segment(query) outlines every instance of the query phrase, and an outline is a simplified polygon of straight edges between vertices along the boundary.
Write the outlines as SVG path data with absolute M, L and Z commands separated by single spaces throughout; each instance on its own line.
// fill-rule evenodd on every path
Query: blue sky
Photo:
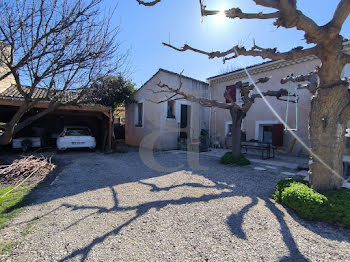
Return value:
M 273 26 L 274 20 L 256 20 L 220 19 L 216 17 L 205 17 L 202 24 L 198 0 L 164 0 L 155 7 L 146 7 L 138 5 L 136 0 L 119 0 L 113 21 L 116 25 L 120 24 L 122 32 L 118 35 L 124 49 L 131 47 L 131 63 L 133 68 L 132 79 L 138 89 L 145 82 L 160 68 L 166 69 L 177 72 L 184 70 L 183 74 L 197 79 L 204 80 L 209 77 L 221 73 L 230 68 L 238 68 L 242 64 L 247 66 L 264 61 L 258 58 L 245 57 L 229 61 L 224 65 L 221 59 L 210 60 L 205 56 L 188 52 L 181 53 L 161 45 L 162 40 L 181 47 L 185 43 L 206 51 L 226 50 L 237 44 L 243 44 L 249 48 L 255 38 L 257 44 L 263 47 L 278 47 L 279 51 L 285 51 L 300 45 L 307 46 L 303 40 L 303 33 L 294 29 L 277 28 Z M 313 19 L 320 25 L 327 23 L 331 18 L 339 0 L 298 0 L 298 8 Z M 273 11 L 256 6 L 252 0 L 205 0 L 208 8 L 217 9 L 238 7 L 247 12 Z M 350 24 L 348 19 L 344 25 L 342 32 L 344 37 L 350 38 Z M 116 4 L 116 0 L 105 0 L 104 6 L 107 11 Z

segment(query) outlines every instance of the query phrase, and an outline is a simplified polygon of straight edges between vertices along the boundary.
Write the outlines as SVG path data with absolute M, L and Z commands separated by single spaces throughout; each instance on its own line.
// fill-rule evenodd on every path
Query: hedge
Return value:
M 302 218 L 309 220 L 322 221 L 334 224 L 341 224 L 350 229 L 350 190 L 344 188 L 337 190 L 322 191 L 318 192 L 309 187 L 307 182 L 299 179 L 285 179 L 278 182 L 274 195 L 275 200 L 291 208 Z

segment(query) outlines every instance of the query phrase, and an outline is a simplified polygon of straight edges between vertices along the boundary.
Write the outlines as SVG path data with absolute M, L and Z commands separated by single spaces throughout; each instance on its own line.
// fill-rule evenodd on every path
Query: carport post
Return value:
M 112 115 L 113 113 L 111 109 L 110 108 L 109 115 L 109 125 L 108 140 L 107 150 L 111 150 L 112 146 L 112 139 L 113 125 L 112 121 L 113 119 Z

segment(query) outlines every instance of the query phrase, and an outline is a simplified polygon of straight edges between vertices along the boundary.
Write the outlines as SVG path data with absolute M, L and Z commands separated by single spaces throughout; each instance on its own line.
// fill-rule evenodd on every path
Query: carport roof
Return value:
M 39 108 L 47 108 L 51 101 L 57 100 L 53 98 L 61 97 L 59 101 L 64 103 L 71 101 L 76 98 L 80 91 L 61 91 L 59 90 L 52 94 L 47 95 L 48 91 L 44 88 L 36 88 L 33 93 L 34 94 L 30 97 L 35 100 L 39 100 L 34 107 Z M 0 105 L 15 106 L 20 106 L 24 99 L 22 95 L 18 90 L 15 85 L 12 84 L 7 88 L 0 91 Z M 80 104 L 76 105 L 63 105 L 58 109 L 63 110 L 71 110 L 97 112 L 101 112 L 109 116 L 111 109 L 107 107 L 101 105 L 95 104 Z M 30 88 L 27 85 L 21 88 L 28 94 Z
M 67 91 L 55 90 L 54 92 L 52 89 L 48 95 L 48 90 L 45 88 L 35 88 L 31 97 L 33 99 L 38 99 L 46 101 L 49 101 L 56 100 L 58 97 L 61 102 L 68 102 L 73 100 L 79 95 L 80 91 L 80 90 L 76 91 L 68 90 Z M 4 98 L 23 99 L 22 95 L 17 88 L 16 85 L 13 84 L 11 85 L 0 92 L 0 98 Z M 26 86 L 22 86 L 22 90 L 26 93 L 28 94 L 30 91 L 30 87 Z

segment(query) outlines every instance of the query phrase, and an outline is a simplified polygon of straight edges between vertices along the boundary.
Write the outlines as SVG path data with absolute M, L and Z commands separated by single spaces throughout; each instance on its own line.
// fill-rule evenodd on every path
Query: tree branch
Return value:
M 303 49 L 303 47 L 297 47 L 287 52 L 281 53 L 277 52 L 276 48 L 270 49 L 262 48 L 254 44 L 254 45 L 249 51 L 245 47 L 235 46 L 235 47 L 223 52 L 218 51 L 212 52 L 208 52 L 198 49 L 192 47 L 186 44 L 182 48 L 178 48 L 170 44 L 162 42 L 164 46 L 167 46 L 175 50 L 180 52 L 191 51 L 202 54 L 207 55 L 209 59 L 218 58 L 223 58 L 224 63 L 228 60 L 235 58 L 241 55 L 248 56 L 261 57 L 265 59 L 278 60 L 291 60 L 299 58 L 310 55 L 317 55 L 318 51 L 318 47 L 314 47 L 306 49 Z M 227 56 L 231 54 L 235 55 L 228 57 Z
M 21 130 L 25 127 L 32 123 L 36 120 L 57 109 L 61 104 L 62 103 L 53 102 L 51 103 L 50 103 L 49 107 L 38 113 L 18 123 L 15 127 L 13 133 L 15 134 Z
M 173 88 L 168 85 L 163 83 L 160 80 L 157 85 L 160 89 L 165 89 L 171 93 L 181 96 L 173 100 L 178 100 L 182 99 L 197 103 L 205 107 L 216 107 L 224 109 L 229 109 L 233 107 L 235 105 L 219 102 L 217 101 L 204 98 L 198 98 L 190 94 L 185 93 L 181 90 L 182 86 L 182 78 L 180 74 L 179 78 L 180 80 L 180 84 L 178 88 Z M 166 99 L 159 102 L 162 103 L 163 102 L 169 101 L 172 99 Z M 157 92 L 157 91 L 152 90 L 152 91 Z M 156 102 L 156 103 L 160 103 L 158 102 Z
M 288 96 L 288 94 L 288 90 L 282 88 L 277 91 L 270 90 L 265 92 L 262 92 L 263 96 L 271 96 L 275 97 L 279 100 L 284 101 L 289 101 L 285 99 L 280 98 L 284 96 Z M 250 100 L 254 103 L 256 98 L 261 98 L 261 95 L 259 94 L 253 94 L 250 98 Z M 288 102 L 296 103 L 296 101 L 291 101 L 291 100 Z M 297 96 L 294 94 L 289 94 L 291 96 Z
M 261 12 L 259 13 L 245 13 L 239 8 L 232 8 L 224 11 L 226 17 L 232 19 L 236 18 L 243 19 L 267 19 L 278 18 L 280 13 L 279 11 L 273 13 L 269 13 L 265 14 Z M 206 6 L 202 4 L 201 11 L 202 16 L 206 16 L 215 15 L 219 14 L 222 11 L 218 10 L 206 10 Z
M 319 26 L 310 18 L 304 15 L 301 11 L 297 9 L 296 4 L 297 0 L 280 0 L 277 8 L 281 13 L 279 17 L 274 24 L 276 27 L 282 26 L 286 28 L 291 28 L 296 27 L 296 29 L 304 31 L 305 33 L 304 37 L 307 43 L 314 43 L 319 44 L 323 42 L 327 37 L 328 32 L 324 30 Z
M 160 2 L 162 1 L 160 0 L 156 0 L 149 2 L 142 1 L 140 0 L 136 0 L 140 5 L 149 6 L 153 6 L 159 3 Z
M 308 73 L 310 74 L 294 76 L 293 74 L 290 75 L 285 78 L 281 79 L 281 84 L 285 84 L 289 82 L 295 82 L 293 83 L 300 82 L 310 82 L 307 84 L 299 84 L 298 89 L 308 89 L 310 93 L 314 94 L 319 87 L 320 85 L 320 79 L 317 74 L 317 68 L 315 71 Z
M 350 11 L 350 0 L 342 0 L 338 5 L 334 13 L 332 20 L 327 24 L 328 30 L 330 30 L 332 35 L 336 35 L 340 33 L 342 27 L 345 21 L 349 15 Z
M 279 1 L 277 0 L 253 0 L 257 5 L 261 5 L 261 6 L 273 8 L 275 9 L 279 9 Z

